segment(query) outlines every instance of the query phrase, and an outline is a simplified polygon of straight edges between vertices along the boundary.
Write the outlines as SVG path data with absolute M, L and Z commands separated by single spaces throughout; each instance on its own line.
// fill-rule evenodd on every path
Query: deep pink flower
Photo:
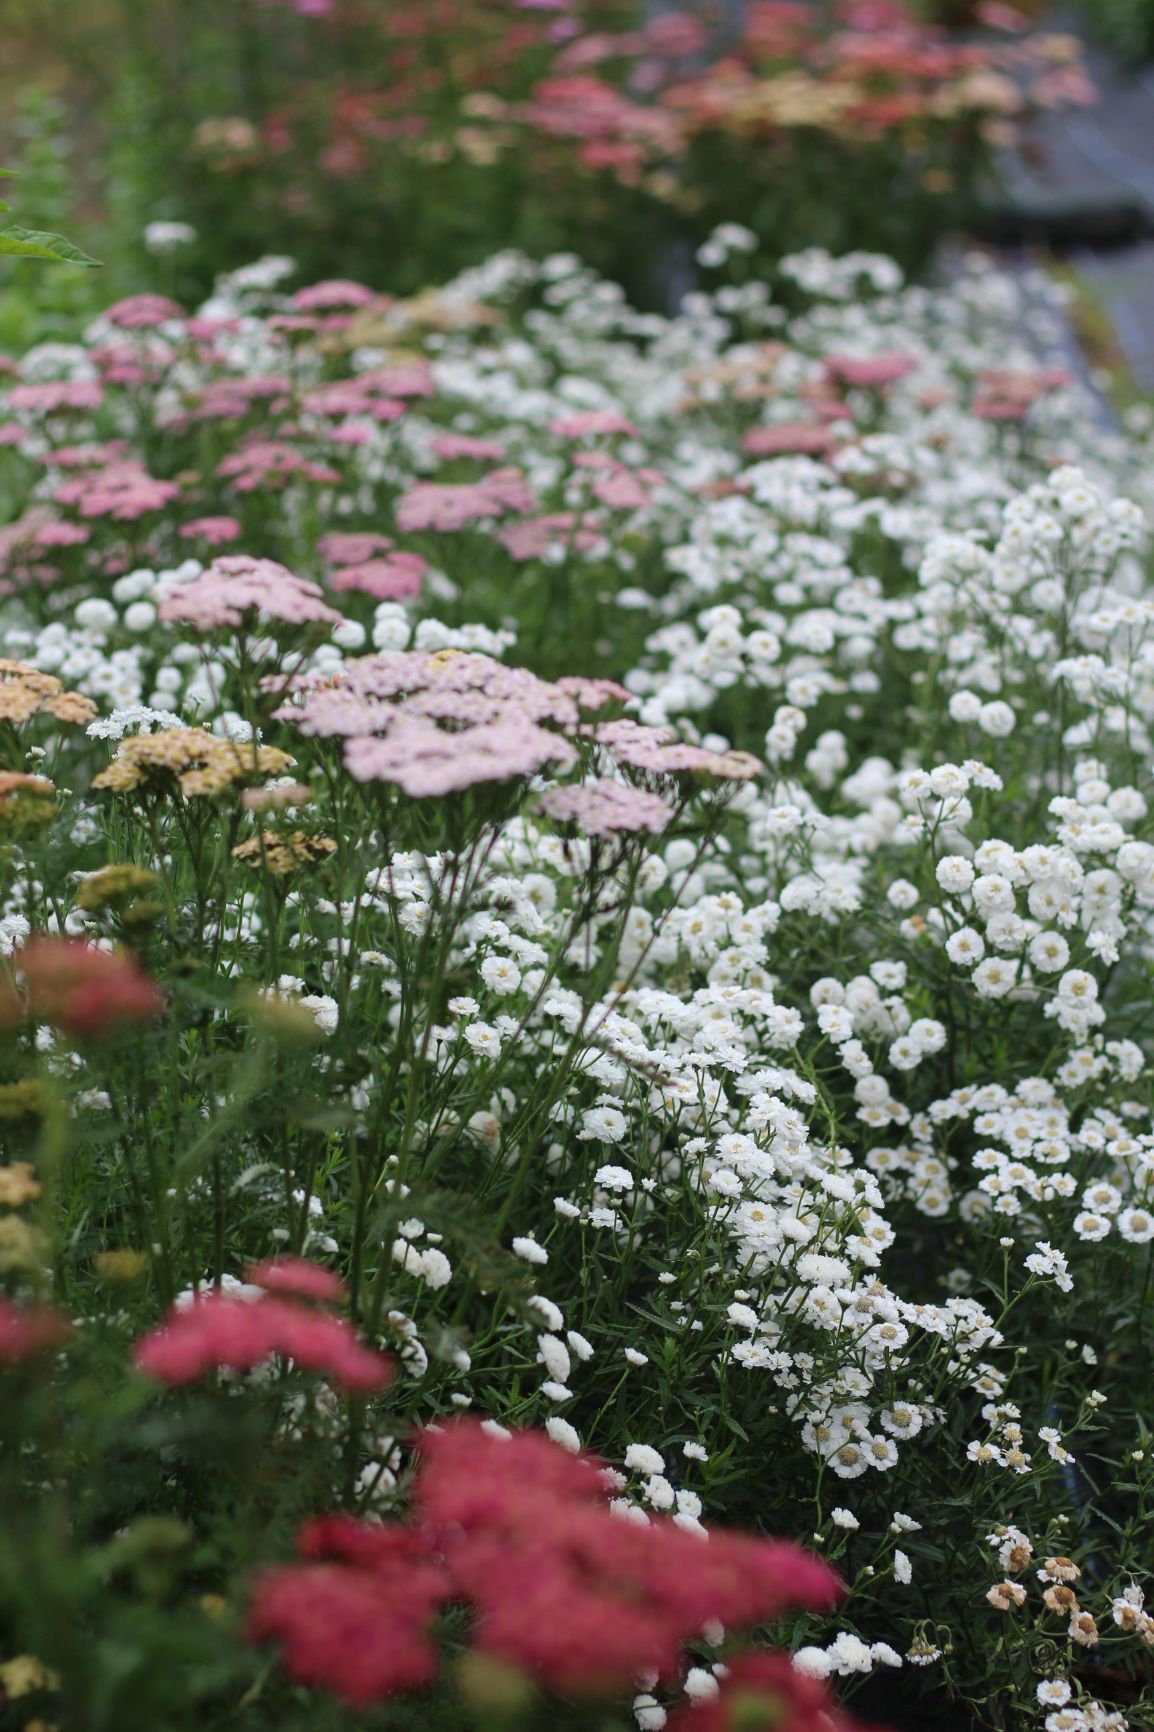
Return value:
M 347 1294 L 345 1283 L 331 1270 L 304 1259 L 286 1255 L 274 1259 L 252 1264 L 244 1271 L 244 1280 L 267 1291 L 329 1303 L 339 1303 Z
M 256 1578 L 245 1632 L 251 1642 L 279 1642 L 285 1671 L 300 1683 L 324 1689 L 353 1706 L 361 1708 L 432 1681 L 438 1659 L 428 1633 L 437 1605 L 451 1595 L 451 1583 L 423 1536 L 394 1524 L 383 1526 L 336 1515 L 311 1522 L 299 1533 L 298 1550 L 305 1562 L 266 1571 Z
M 332 1314 L 274 1296 L 251 1300 L 220 1293 L 198 1296 L 184 1308 L 172 1307 L 162 1324 L 137 1342 L 133 1362 L 148 1376 L 171 1385 L 184 1385 L 219 1369 L 245 1373 L 276 1355 L 305 1370 L 324 1376 L 346 1394 L 370 1394 L 382 1391 L 392 1378 L 392 1363 L 383 1355 L 359 1342 L 348 1323 Z
M 61 1344 L 71 1332 L 71 1321 L 60 1312 L 47 1305 L 22 1305 L 0 1294 L 0 1366 L 24 1363 Z
M 343 565 L 330 575 L 329 588 L 335 591 L 360 591 L 379 601 L 410 599 L 420 594 L 424 574 L 428 568 L 428 561 L 418 554 L 401 550 L 392 550 L 379 557 L 360 564 Z
M 12 1026 L 26 1015 L 60 1029 L 69 1035 L 97 1039 L 109 1036 L 123 1023 L 150 1020 L 161 1013 L 164 1002 L 159 988 L 129 955 L 102 950 L 80 938 L 59 936 L 34 937 L 11 957 L 13 970 L 23 979 L 23 996 L 9 983 L 0 990 L 0 1025 Z
M 710 1699 L 681 1705 L 668 1720 L 668 1732 L 852 1732 L 852 1723 L 840 1713 L 825 1684 L 796 1670 L 786 1654 L 765 1651 L 740 1655 L 728 1661 L 718 1695 Z

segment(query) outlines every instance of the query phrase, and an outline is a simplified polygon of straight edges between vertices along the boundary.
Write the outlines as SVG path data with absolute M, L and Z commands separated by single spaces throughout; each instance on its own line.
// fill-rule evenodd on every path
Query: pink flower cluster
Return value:
M 347 532 L 333 531 L 322 536 L 317 543 L 317 551 L 328 567 L 328 587 L 334 591 L 360 591 L 379 601 L 398 601 L 411 599 L 419 595 L 429 562 L 417 553 L 396 548 L 391 538 L 371 532 Z
M 276 713 L 308 735 L 345 738 L 345 766 L 358 781 L 392 781 L 413 798 L 440 796 L 481 784 L 528 776 L 547 765 L 566 765 L 575 761 L 576 751 L 565 735 L 542 725 L 573 729 L 580 715 L 574 698 L 525 669 L 511 669 L 489 657 L 455 652 L 397 652 L 346 660 L 339 674 L 323 683 L 303 679 L 300 691 Z
M 83 472 L 77 479 L 64 482 L 56 488 L 54 496 L 58 503 L 76 508 L 83 518 L 108 517 L 116 521 L 134 521 L 160 510 L 179 496 L 180 488 L 178 482 L 160 480 L 150 475 L 142 463 L 135 459 L 124 459 L 93 470 Z
M 559 822 L 572 822 L 586 837 L 604 836 L 617 832 L 658 834 L 667 827 L 673 815 L 672 809 L 659 794 L 608 779 L 595 779 L 580 785 L 554 788 L 542 795 L 539 803 L 542 810 Z
M 173 1306 L 160 1326 L 137 1342 L 134 1360 L 139 1371 L 173 1387 L 196 1381 L 214 1371 L 247 1372 L 277 1356 L 302 1369 L 325 1377 L 347 1395 L 379 1394 L 392 1379 L 390 1359 L 360 1342 L 347 1321 L 306 1301 L 337 1302 L 343 1295 L 343 1285 L 331 1272 L 295 1259 L 282 1259 L 248 1269 L 248 1281 L 265 1289 L 260 1296 L 248 1297 L 220 1292 L 194 1295 L 189 1304 Z
M 22 1364 L 60 1345 L 67 1339 L 70 1329 L 69 1321 L 62 1313 L 47 1305 L 22 1305 L 0 1294 L 0 1366 Z
M 184 622 L 203 632 L 239 627 L 248 615 L 264 623 L 275 622 L 295 626 L 340 624 L 343 616 L 325 602 L 318 585 L 298 577 L 276 561 L 239 554 L 219 557 L 202 573 L 168 596 L 160 605 L 158 617 L 167 622 Z
M 300 1562 L 263 1573 L 254 1584 L 248 1630 L 252 1641 L 277 1641 L 288 1674 L 360 1707 L 433 1679 L 438 1661 L 428 1633 L 436 1606 L 451 1599 L 472 1606 L 474 1648 L 564 1693 L 604 1697 L 627 1689 L 641 1670 L 676 1677 L 683 1648 L 713 1619 L 734 1630 L 777 1619 L 792 1606 L 823 1611 L 834 1603 L 841 1586 L 830 1568 L 789 1544 L 716 1530 L 703 1539 L 660 1517 L 636 1524 L 611 1511 L 599 1464 L 567 1452 L 533 1432 L 490 1435 L 481 1423 L 462 1420 L 423 1431 L 413 1492 L 414 1528 L 368 1525 L 343 1516 L 311 1523 L 299 1537 Z M 808 1680 L 799 1687 L 799 1702 L 815 1689 Z
M 719 753 L 676 740 L 671 730 L 649 727 L 627 719 L 591 725 L 581 715 L 630 698 L 615 682 L 579 678 L 555 683 L 481 655 L 446 650 L 430 654 L 411 650 L 347 659 L 338 672 L 290 681 L 290 697 L 275 714 L 310 737 L 343 738 L 345 766 L 357 781 L 392 781 L 412 798 L 441 796 L 477 785 L 527 777 L 549 766 L 562 769 L 577 762 L 576 740 L 602 748 L 616 768 L 662 777 L 695 772 L 730 781 L 747 780 L 759 772 L 759 761 L 744 752 Z M 670 821 L 671 809 L 657 793 L 599 779 L 581 788 L 556 790 L 543 800 L 543 809 L 564 822 L 577 822 L 591 835 L 622 831 L 658 833 Z

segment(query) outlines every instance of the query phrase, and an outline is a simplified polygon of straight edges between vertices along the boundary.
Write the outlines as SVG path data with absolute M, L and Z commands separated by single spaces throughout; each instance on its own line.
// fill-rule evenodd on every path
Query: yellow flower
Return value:
M 233 857 L 255 867 L 264 869 L 274 876 L 283 876 L 299 868 L 318 864 L 336 852 L 337 844 L 330 838 L 298 831 L 287 833 L 266 830 L 236 846 L 232 851 Z
M 100 1280 L 109 1283 L 128 1283 L 140 1276 L 148 1268 L 148 1257 L 145 1252 L 129 1248 L 119 1248 L 95 1254 L 93 1261 L 95 1273 Z
M 0 1665 L 0 1684 L 10 1698 L 18 1698 L 36 1691 L 59 1688 L 59 1679 L 34 1655 L 26 1654 L 17 1656 Z
M 185 798 L 216 796 L 238 783 L 265 780 L 285 773 L 296 762 L 280 748 L 218 739 L 201 729 L 181 728 L 127 738 L 119 744 L 116 761 L 93 779 L 93 789 L 127 794 L 145 786 L 163 792 L 175 780 Z
M 0 1207 L 19 1208 L 26 1202 L 34 1200 L 40 1196 L 41 1188 L 34 1175 L 34 1168 L 30 1162 L 20 1161 L 0 1168 Z

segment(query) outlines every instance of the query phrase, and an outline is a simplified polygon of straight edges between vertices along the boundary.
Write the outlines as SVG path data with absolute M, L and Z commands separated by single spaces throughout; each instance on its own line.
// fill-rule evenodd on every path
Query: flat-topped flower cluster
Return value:
M 2 635 L 0 1234 L 0 1354 L 33 1412 L 25 1458 L 103 1377 L 119 1391 L 99 1491 L 76 1491 L 73 1562 L 106 1534 L 180 1518 L 196 1536 L 195 1562 L 166 1564 L 164 1605 L 210 1596 L 181 1639 L 206 1655 L 205 1700 L 255 1665 L 229 1616 L 259 1564 L 247 1630 L 283 1644 L 289 1676 L 359 1701 L 449 1676 L 425 1652 L 435 1606 L 460 1650 L 457 1716 L 529 1678 L 565 1697 L 583 1635 L 534 1626 L 531 1605 L 398 1524 L 429 1482 L 413 1440 L 459 1411 L 605 1460 L 620 1534 L 742 1525 L 818 1547 L 849 1588 L 831 1620 L 815 1602 L 777 1632 L 795 1664 L 735 1658 L 699 1603 L 654 1646 L 635 1607 L 636 1666 L 621 1663 L 637 1726 L 728 1727 L 760 1691 L 805 1719 L 883 1670 L 886 1692 L 934 1690 L 1048 1732 L 1153 1724 L 1142 1539 L 1151 1490 L 1146 1313 L 1154 1248 L 1150 1001 L 1154 927 L 1154 611 L 1146 575 L 1150 419 L 1117 430 L 1021 319 L 1016 288 L 976 261 L 952 290 L 907 288 L 890 260 L 805 254 L 785 262 L 792 311 L 754 284 L 691 297 L 675 319 L 639 314 L 573 259 L 505 256 L 413 303 L 338 281 L 290 294 L 283 260 L 236 273 L 194 314 L 151 295 L 111 309 L 80 343 L 32 350 L 0 388 Z M 16 1538 L 43 1605 L 112 1620 L 93 1571 L 56 1575 L 37 1549 L 59 1478 L 46 1453 Z M 87 1713 L 109 1682 L 8 1606 L 0 1611 Z M 413 1670 L 348 1637 L 381 1615 L 405 1625 Z M 339 1524 L 285 1563 L 305 1519 L 341 1507 Z M 542 1556 L 527 1573 L 564 1601 L 568 1577 Z M 268 1714 L 312 1701 L 277 1673 Z M 462 1636 L 460 1605 L 488 1607 L 476 1650 Z M 589 1642 L 604 1653 L 612 1608 L 596 1604 Z

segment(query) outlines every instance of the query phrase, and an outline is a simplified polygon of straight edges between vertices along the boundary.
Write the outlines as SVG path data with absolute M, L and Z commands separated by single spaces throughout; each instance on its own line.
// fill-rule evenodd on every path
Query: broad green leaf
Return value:
M 33 231 L 14 226 L 0 231 L 0 256 L 16 256 L 65 262 L 91 268 L 98 267 L 99 262 L 88 256 L 63 237 L 49 232 Z

